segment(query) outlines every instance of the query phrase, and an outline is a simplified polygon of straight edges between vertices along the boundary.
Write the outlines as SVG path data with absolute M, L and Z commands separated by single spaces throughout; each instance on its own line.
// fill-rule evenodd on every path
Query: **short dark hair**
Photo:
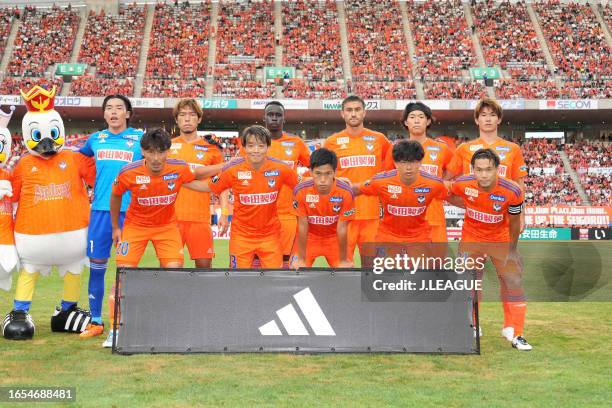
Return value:
M 346 103 L 353 102 L 360 102 L 364 108 L 365 110 L 365 101 L 360 97 L 356 95 L 350 95 L 343 100 L 341 104 L 341 109 L 343 110 L 344 108 Z
M 429 120 L 433 121 L 433 117 L 431 109 L 425 104 L 421 102 L 411 102 L 406 105 L 402 115 L 402 126 L 407 129 L 408 128 L 405 123 L 410 113 L 414 111 L 422 111 Z M 428 128 L 432 125 L 431 124 L 426 127 Z
M 419 142 L 412 140 L 401 140 L 393 146 L 392 155 L 394 162 L 408 162 L 421 161 L 424 156 L 424 152 L 423 148 Z
M 473 155 L 471 159 L 471 163 L 472 169 L 475 165 L 475 161 L 478 159 L 486 159 L 490 160 L 493 164 L 495 168 L 499 167 L 500 161 L 499 157 L 490 147 L 485 149 L 480 149 L 476 151 Z
M 170 135 L 165 129 L 161 128 L 151 128 L 146 131 L 142 138 L 140 142 L 141 148 L 142 150 L 163 152 L 169 150 L 172 144 Z
M 265 142 L 268 147 L 271 145 L 271 136 L 270 131 L 266 128 L 262 126 L 258 125 L 253 125 L 244 129 L 240 137 L 240 141 L 243 147 L 246 147 L 247 141 L 248 136 L 253 136 L 258 141 Z
M 130 117 L 126 118 L 126 125 L 129 124 L 130 119 L 133 114 L 133 110 L 131 102 L 127 96 L 120 94 L 113 94 L 105 97 L 103 101 L 102 108 L 103 114 L 104 112 L 107 104 L 110 99 L 118 99 L 122 100 L 125 106 L 127 112 L 130 112 Z
M 335 152 L 326 148 L 322 147 L 313 152 L 310 157 L 310 169 L 313 170 L 317 167 L 329 164 L 335 171 L 337 168 L 338 160 Z
M 270 106 L 278 106 L 282 108 L 284 113 L 285 109 L 284 105 L 281 102 L 274 100 L 269 102 L 264 106 L 264 111 Z

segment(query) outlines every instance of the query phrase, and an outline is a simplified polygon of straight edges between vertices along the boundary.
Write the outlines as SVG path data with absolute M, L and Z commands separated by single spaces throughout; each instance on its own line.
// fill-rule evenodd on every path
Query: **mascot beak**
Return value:
M 0 153 L 0 163 L 4 163 L 5 162 L 7 157 L 6 153 Z
M 50 138 L 44 138 L 44 139 L 32 147 L 31 144 L 35 144 L 31 142 L 33 141 L 28 141 L 29 146 L 36 152 L 42 156 L 51 156 L 57 153 L 56 146 L 59 146 Z

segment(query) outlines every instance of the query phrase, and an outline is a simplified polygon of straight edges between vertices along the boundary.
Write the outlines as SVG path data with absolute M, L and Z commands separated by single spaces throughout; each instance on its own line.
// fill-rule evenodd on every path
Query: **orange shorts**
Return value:
M 374 243 L 379 224 L 379 219 L 372 219 L 370 220 L 354 220 L 349 223 L 347 241 L 347 255 L 351 260 L 357 245 L 361 246 L 364 243 Z
M 126 223 L 123 228 L 122 233 L 121 242 L 117 244 L 116 253 L 116 264 L 123 266 L 137 266 L 140 261 L 149 241 L 153 243 L 156 253 L 161 265 L 165 265 L 169 262 L 179 262 L 182 264 L 184 255 L 182 242 L 179 230 L 175 223 L 154 227 L 144 227 Z
M 283 255 L 291 255 L 294 247 L 294 244 L 297 231 L 297 219 L 294 215 L 292 218 L 282 218 L 286 216 L 279 216 L 281 226 L 280 239 L 281 243 L 281 247 Z
M 212 234 L 212 230 L 209 223 L 205 222 L 179 221 L 178 225 L 183 244 L 183 245 L 187 245 L 191 260 L 202 259 L 212 259 L 214 256 L 214 251 Z
M 309 234 L 307 239 L 306 256 L 306 267 L 311 267 L 315 259 L 321 256 L 325 257 L 327 262 L 330 267 L 337 267 L 340 261 L 338 240 L 337 236 L 321 237 Z
M 244 237 L 234 233 L 231 235 L 229 245 L 229 264 L 230 269 L 250 269 L 255 255 L 260 259 L 261 268 L 281 268 L 283 263 L 283 254 L 280 248 L 280 234 L 275 234 L 265 237 L 251 238 L 253 237 Z

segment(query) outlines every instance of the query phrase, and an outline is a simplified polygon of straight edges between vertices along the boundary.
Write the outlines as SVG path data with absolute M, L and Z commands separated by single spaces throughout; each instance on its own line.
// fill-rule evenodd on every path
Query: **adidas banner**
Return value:
M 455 291 L 449 296 L 417 300 L 382 299 L 367 293 L 364 287 L 375 276 L 359 270 L 332 271 L 321 269 L 312 269 L 296 272 L 268 270 L 234 271 L 230 272 L 192 269 L 173 270 L 126 268 L 118 272 L 121 321 L 113 351 L 122 354 L 170 352 L 177 353 L 206 352 L 289 352 L 308 353 L 337 352 L 416 352 L 439 353 L 480 353 L 472 325 L 473 298 L 469 291 Z

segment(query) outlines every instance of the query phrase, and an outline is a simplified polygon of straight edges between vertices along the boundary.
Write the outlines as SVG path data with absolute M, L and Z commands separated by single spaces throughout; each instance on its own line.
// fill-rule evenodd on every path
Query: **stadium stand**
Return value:
M 338 17 L 335 3 L 328 1 L 322 2 L 315 0 L 300 0 L 289 2 L 283 2 L 283 22 L 284 26 L 283 37 L 284 62 L 285 66 L 293 66 L 304 78 L 287 81 L 284 91 L 285 97 L 302 98 L 338 98 L 344 96 L 345 91 L 338 81 L 343 77 L 342 68 L 340 37 L 339 32 Z
M 93 76 L 83 76 L 75 79 L 72 83 L 70 94 L 78 96 L 103 96 L 118 93 L 130 96 L 134 94 L 134 84 L 131 78 L 120 79 L 118 78 L 97 78 Z
M 348 43 L 352 66 L 352 78 L 356 92 L 366 98 L 414 98 L 416 94 L 412 76 L 412 64 L 410 60 L 408 48 L 402 27 L 401 14 L 397 3 L 389 0 L 383 0 L 375 2 L 352 1 L 346 1 Z
M 63 83 L 62 79 L 58 77 L 51 79 L 44 78 L 18 77 L 14 77 L 6 76 L 0 85 L 0 94 L 9 95 L 19 95 L 19 91 L 29 89 L 34 85 L 39 85 L 47 89 L 51 89 L 53 85 L 57 86 L 57 94 L 60 93 Z
M 257 69 L 275 65 L 274 54 L 274 25 L 272 9 L 273 5 L 269 0 L 255 3 L 249 0 L 221 1 L 220 6 L 217 37 L 217 52 L 215 68 L 215 77 L 214 96 L 249 98 L 264 98 L 272 96 L 274 89 L 272 83 L 263 85 L 263 78 L 257 78 Z
M 610 143 L 601 143 L 595 142 L 581 141 L 573 144 L 565 144 L 564 149 L 573 167 L 579 175 L 581 183 L 588 197 L 593 205 L 604 205 L 608 206 L 612 205 L 612 184 L 610 181 L 610 173 L 602 173 L 603 168 L 612 169 L 612 149 Z
M 10 31 L 14 14 L 14 10 L 6 8 L 0 8 L 0 48 L 4 50 Z

